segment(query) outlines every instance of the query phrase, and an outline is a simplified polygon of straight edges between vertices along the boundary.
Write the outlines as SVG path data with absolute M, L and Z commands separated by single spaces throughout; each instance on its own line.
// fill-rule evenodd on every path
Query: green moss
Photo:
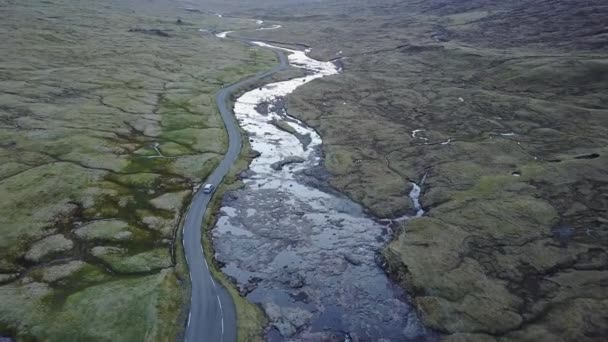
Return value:
M 159 147 L 159 148 L 163 155 L 168 156 L 178 156 L 183 155 L 192 154 L 193 150 L 190 148 L 186 146 L 172 142 L 168 142 L 166 143 L 161 143 Z
M 225 133 L 222 129 L 212 128 L 205 129 L 189 128 L 185 128 L 179 130 L 162 132 L 161 138 L 165 138 L 174 141 L 174 142 L 188 146 L 194 150 L 200 152 L 205 152 L 222 153 L 225 151 L 227 144 L 227 138 Z
M 128 173 L 155 173 L 162 174 L 166 173 L 167 166 L 171 164 L 171 159 L 161 158 L 147 158 L 144 156 L 139 156 L 135 155 L 130 159 L 129 163 L 123 170 Z
M 168 304 L 178 300 L 177 284 L 173 272 L 168 269 L 154 275 L 114 281 L 92 286 L 69 296 L 59 311 L 55 313 L 54 319 L 49 320 L 38 326 L 33 327 L 34 334 L 50 341 L 81 340 L 116 341 L 129 341 L 138 340 L 143 337 L 150 340 L 163 340 L 172 339 L 179 329 L 170 318 L 175 309 L 175 304 Z
M 138 188 L 154 189 L 160 184 L 162 176 L 158 174 L 152 173 L 141 173 L 137 174 L 126 174 L 128 175 L 114 174 L 108 175 L 108 179 L 119 183 L 129 187 Z
M 166 95 L 161 99 L 160 104 L 160 108 L 159 112 L 162 114 L 178 114 L 191 113 L 192 115 L 192 111 L 190 108 L 191 104 L 190 103 L 190 97 L 182 95 L 183 96 L 170 95 Z
M 155 208 L 149 201 L 165 193 L 191 189 L 191 181 L 199 181 L 210 173 L 220 160 L 227 144 L 222 122 L 215 107 L 214 96 L 221 84 L 216 78 L 232 82 L 267 68 L 274 63 L 274 54 L 260 49 L 254 51 L 239 42 L 220 42 L 212 36 L 201 36 L 197 29 L 175 26 L 175 17 L 187 17 L 198 25 L 239 25 L 255 27 L 251 20 L 208 17 L 159 4 L 151 7 L 128 2 L 99 3 L 88 0 L 19 3 L 0 15 L 0 30 L 7 33 L 2 42 L 4 50 L 9 52 L 2 85 L 16 95 L 2 94 L 0 110 L 4 123 L 0 129 L 0 192 L 12 195 L 0 197 L 0 256 L 2 265 L 11 265 L 25 254 L 34 241 L 50 234 L 60 233 L 68 236 L 83 222 L 105 219 L 120 221 L 125 224 L 88 226 L 71 251 L 50 255 L 48 261 L 60 266 L 61 259 L 79 257 L 87 264 L 81 269 L 59 279 L 46 277 L 52 286 L 40 283 L 22 284 L 20 280 L 0 288 L 0 334 L 45 341 L 82 340 L 174 340 L 186 319 L 177 322 L 186 296 L 173 272 L 159 269 L 173 267 L 170 250 L 166 247 L 185 203 L 180 200 L 166 210 Z M 174 28 L 169 40 L 128 30 L 134 27 L 168 27 Z M 126 251 L 91 256 L 89 251 L 101 242 L 118 246 Z M 27 280 L 43 281 L 43 274 L 26 267 Z M 178 158 L 145 158 L 158 155 L 152 147 L 156 142 L 165 156 Z M 25 31 L 10 29 L 23 22 L 31 23 Z M 115 274 L 90 263 L 110 265 Z M 145 217 L 156 229 L 145 230 Z M 121 272 L 150 274 L 149 276 L 116 274 Z M 131 232 L 126 241 L 119 235 Z
M 42 283 L 37 283 L 21 284 L 13 283 L 0 287 L 0 320 L 6 331 L 13 330 L 18 338 L 24 340 L 34 340 L 32 336 L 37 334 L 37 328 L 48 320 L 53 320 L 49 315 L 49 308 L 46 302 L 53 292 L 51 288 L 47 285 Z
M 0 196 L 0 253 L 0 257 L 5 258 L 10 255 L 15 255 L 24 250 L 25 243 L 46 235 L 43 228 L 59 216 L 71 214 L 75 208 L 70 202 L 78 199 L 82 188 L 100 178 L 103 172 L 99 171 L 87 171 L 72 164 L 64 163 L 54 163 L 32 168 L 19 174 L 19 176 L 9 178 L 0 182 L 0 192 L 12 196 Z
M 170 170 L 175 173 L 187 177 L 194 182 L 199 182 L 206 178 L 215 168 L 220 162 L 222 157 L 220 154 L 210 153 L 205 153 L 203 154 L 182 156 L 175 159 Z
M 114 272 L 126 274 L 139 273 L 144 273 L 170 267 L 172 266 L 171 257 L 167 248 L 158 248 L 137 254 L 131 255 L 125 250 L 120 248 L 104 247 L 94 247 L 91 253 L 105 262 Z
M 168 116 L 164 116 L 162 121 L 164 129 L 170 131 L 183 129 L 188 128 L 207 128 L 210 126 L 203 119 L 203 115 L 181 114 L 175 114 Z
M 508 189 L 510 185 L 517 182 L 519 179 L 509 174 L 510 175 L 484 176 L 480 177 L 478 183 L 474 185 L 472 189 L 462 192 L 455 192 L 453 195 L 453 199 L 457 201 L 464 201 L 472 199 L 486 199 L 499 197 L 503 197 L 506 195 L 502 192 Z
M 97 266 L 89 264 L 86 264 L 84 267 L 64 282 L 66 285 L 73 288 L 81 288 L 86 285 L 90 285 L 103 282 L 113 278 Z
M 348 151 L 341 150 L 336 147 L 328 147 L 326 153 L 327 153 L 325 162 L 325 166 L 334 174 L 338 175 L 347 173 L 353 169 L 354 161 L 358 158 L 352 153 Z
M 75 235 L 84 240 L 89 241 L 112 241 L 116 242 L 125 241 L 144 240 L 149 238 L 149 234 L 145 231 L 129 225 L 128 223 L 120 220 L 112 219 L 108 220 L 95 221 L 79 228 L 74 231 Z

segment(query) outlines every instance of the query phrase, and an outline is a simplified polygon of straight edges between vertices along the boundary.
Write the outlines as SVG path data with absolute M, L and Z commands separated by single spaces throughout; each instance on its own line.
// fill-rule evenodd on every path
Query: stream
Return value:
M 289 54 L 289 61 L 292 66 L 306 70 L 306 76 L 285 81 L 271 83 L 245 93 L 235 101 L 234 112 L 243 130 L 247 132 L 252 149 L 259 153 L 243 176 L 244 187 L 225 195 L 217 223 L 212 232 L 216 259 L 222 264 L 222 271 L 236 282 L 240 292 L 253 302 L 260 304 L 269 320 L 266 339 L 270 341 L 412 341 L 432 339 L 421 324 L 402 289 L 390 281 L 380 266 L 379 253 L 392 237 L 391 226 L 366 214 L 361 206 L 323 185 L 321 138 L 316 132 L 301 121 L 289 116 L 285 106 L 285 97 L 299 87 L 316 79 L 337 74 L 340 70 L 332 63 L 310 59 L 305 52 L 276 47 L 262 42 L 253 42 L 259 46 L 283 50 Z M 409 195 L 416 198 L 418 214 L 422 212 L 417 200 L 420 190 L 417 185 Z

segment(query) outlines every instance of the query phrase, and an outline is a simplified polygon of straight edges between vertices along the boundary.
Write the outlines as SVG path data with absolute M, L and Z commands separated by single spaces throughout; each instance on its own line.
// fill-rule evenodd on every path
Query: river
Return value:
M 245 93 L 235 101 L 234 112 L 241 126 L 248 136 L 252 149 L 259 153 L 243 176 L 244 187 L 225 195 L 217 224 L 212 231 L 217 260 L 223 265 L 222 271 L 235 280 L 239 289 L 250 301 L 260 304 L 269 319 L 267 339 L 271 341 L 393 341 L 428 340 L 430 336 L 421 324 L 402 289 L 390 281 L 380 266 L 379 252 L 392 237 L 391 226 L 366 214 L 360 205 L 322 185 L 319 179 L 323 174 L 320 136 L 304 123 L 288 115 L 284 99 L 297 88 L 319 78 L 338 74 L 339 70 L 333 63 L 318 61 L 308 57 L 305 52 L 280 48 L 289 54 L 290 65 L 306 70 L 306 76 L 285 81 L 271 83 Z M 255 42 L 259 47 L 278 48 L 261 42 Z

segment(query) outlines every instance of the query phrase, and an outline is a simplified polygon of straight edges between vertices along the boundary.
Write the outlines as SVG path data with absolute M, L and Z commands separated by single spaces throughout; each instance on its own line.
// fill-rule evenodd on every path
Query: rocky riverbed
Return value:
M 322 142 L 318 134 L 302 122 L 289 116 L 283 104 L 283 97 L 302 85 L 318 78 L 339 73 L 334 64 L 311 59 L 303 52 L 286 49 L 292 66 L 307 69 L 307 76 L 282 82 L 272 83 L 246 93 L 236 100 L 235 113 L 243 129 L 248 133 L 252 149 L 261 153 L 252 162 L 243 179 L 245 186 L 225 197 L 219 218 L 213 231 L 216 258 L 223 266 L 222 271 L 235 280 L 241 292 L 250 300 L 261 305 L 270 321 L 267 338 L 272 341 L 291 340 L 382 341 L 429 340 L 434 339 L 419 322 L 402 289 L 388 279 L 380 265 L 379 253 L 392 236 L 390 227 L 365 213 L 362 207 L 343 196 L 323 187 L 320 146 Z M 273 47 L 262 42 L 256 45 Z

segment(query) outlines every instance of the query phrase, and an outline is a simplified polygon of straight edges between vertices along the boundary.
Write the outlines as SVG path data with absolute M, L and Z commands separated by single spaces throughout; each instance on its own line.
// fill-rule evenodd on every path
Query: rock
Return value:
M 253 158 L 251 159 L 257 158 L 262 155 L 261 154 L 259 151 L 251 150 L 250 150 L 249 154 L 249 158 Z
M 108 220 L 101 220 L 88 223 L 75 230 L 74 233 L 78 238 L 89 241 L 97 240 L 104 241 L 102 240 L 113 241 L 125 241 L 131 238 L 133 234 L 130 230 L 133 229 L 128 223 L 121 220 L 113 219 Z
M 96 246 L 91 249 L 91 254 L 96 257 L 102 257 L 106 255 L 114 254 L 118 254 L 123 255 L 126 251 L 126 249 L 117 247 L 105 246 Z
M 84 262 L 79 260 L 75 260 L 69 262 L 51 266 L 46 268 L 42 269 L 42 280 L 47 283 L 52 283 L 67 277 L 77 272 L 83 268 L 87 264 Z
M 47 237 L 33 244 L 33 245 L 28 251 L 25 256 L 25 259 L 29 261 L 38 262 L 54 254 L 71 250 L 73 247 L 73 242 L 60 234 L 56 234 Z
M 257 288 L 257 284 L 256 284 L 249 282 L 240 287 L 240 291 L 239 291 L 242 296 L 246 296 Z
M 340 228 L 344 227 L 344 223 L 343 225 L 344 219 L 331 219 L 330 218 L 329 223 L 335 226 Z
M 168 238 L 172 238 L 174 228 L 178 221 L 178 213 L 176 213 L 173 219 L 165 218 L 162 217 L 149 215 L 149 212 L 145 211 L 141 211 L 142 221 L 147 227 L 153 230 L 157 231 L 162 234 L 163 237 Z
M 305 284 L 305 278 L 299 274 L 297 274 L 293 276 L 289 283 L 289 286 L 292 288 L 297 289 L 302 288 Z
M 353 255 L 351 254 L 344 253 L 343 256 L 346 261 L 355 266 L 358 266 L 362 264 L 362 261 L 361 261 Z
M 253 278 L 249 278 L 247 283 L 242 286 L 241 285 L 240 291 L 243 296 L 251 292 L 257 288 L 258 284 L 262 279 L 258 277 L 251 277 Z M 236 284 L 237 280 L 231 277 L 231 281 L 235 282 Z M 224 264 L 220 263 L 223 268 Z
M 309 323 L 309 322 L 313 315 L 308 311 L 298 308 L 280 307 L 273 303 L 264 303 L 264 309 L 271 323 L 271 325 L 278 329 L 283 337 L 289 337 L 295 334 L 297 330 Z
M 241 179 L 245 179 L 249 178 L 254 175 L 254 172 L 249 169 L 248 169 L 239 173 L 238 178 Z
M 271 163 L 271 168 L 277 171 L 282 170 L 283 167 L 288 164 L 297 163 L 302 163 L 306 160 L 304 158 L 296 156 L 291 156 L 279 161 L 272 164 Z
M 568 243 L 572 238 L 575 232 L 573 228 L 569 226 L 563 225 L 560 226 L 552 230 L 553 237 L 558 241 L 559 241 L 562 246 L 567 246 Z

